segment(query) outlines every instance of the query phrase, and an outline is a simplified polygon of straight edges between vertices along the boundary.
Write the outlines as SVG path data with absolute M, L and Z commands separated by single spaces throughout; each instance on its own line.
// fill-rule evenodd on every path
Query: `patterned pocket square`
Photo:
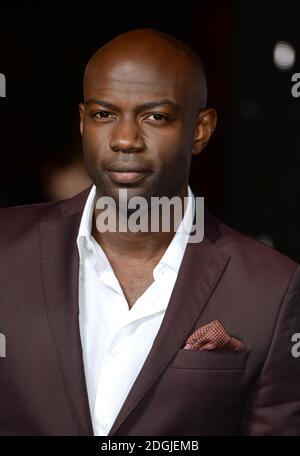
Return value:
M 185 343 L 184 349 L 189 350 L 201 351 L 202 350 L 212 350 L 230 352 L 239 351 L 237 352 L 246 351 L 246 346 L 242 342 L 235 338 L 230 336 L 222 325 L 217 319 L 199 328 L 191 334 L 188 338 Z

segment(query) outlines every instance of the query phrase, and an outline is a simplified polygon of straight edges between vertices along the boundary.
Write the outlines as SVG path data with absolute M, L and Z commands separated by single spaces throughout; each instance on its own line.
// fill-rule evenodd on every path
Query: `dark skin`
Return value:
M 216 126 L 216 111 L 206 108 L 206 85 L 201 63 L 192 51 L 182 43 L 169 36 L 153 30 L 135 30 L 119 36 L 97 51 L 88 63 L 84 77 L 84 103 L 80 104 L 80 127 L 83 140 L 83 153 L 85 165 L 91 179 L 96 186 L 96 198 L 109 195 L 117 202 L 119 188 L 127 188 L 129 198 L 133 196 L 142 196 L 148 200 L 153 196 L 186 197 L 192 156 L 200 153 L 209 140 Z M 174 232 L 109 232 L 101 233 L 97 230 L 95 221 L 99 211 L 95 207 L 92 234 L 104 250 L 119 281 L 130 308 L 153 281 L 153 271 L 174 236 Z M 119 182 L 116 172 L 121 170 L 138 171 L 141 178 L 134 182 Z

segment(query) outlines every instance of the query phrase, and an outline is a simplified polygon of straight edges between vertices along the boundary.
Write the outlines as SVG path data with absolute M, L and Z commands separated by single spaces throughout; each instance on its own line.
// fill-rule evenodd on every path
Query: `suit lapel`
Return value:
M 63 376 L 66 391 L 74 417 L 78 424 L 79 434 L 88 435 L 93 435 L 93 431 L 89 409 L 85 379 L 78 319 L 78 276 L 79 262 L 76 242 L 82 211 L 46 222 L 40 223 L 41 261 L 41 267 L 45 309 Z
M 174 357 L 192 331 L 193 327 L 203 311 L 229 260 L 229 256 L 218 251 L 207 238 L 201 244 L 188 244 L 171 298 L 164 317 L 162 324 L 149 354 L 108 435 L 115 435 L 123 423 Z

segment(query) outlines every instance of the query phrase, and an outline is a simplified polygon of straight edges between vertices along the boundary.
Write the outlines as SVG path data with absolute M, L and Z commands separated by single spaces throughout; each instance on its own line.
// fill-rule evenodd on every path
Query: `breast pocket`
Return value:
M 246 364 L 249 352 L 248 350 L 241 352 L 227 352 L 207 350 L 197 351 L 182 349 L 180 349 L 175 356 L 169 367 L 180 369 L 194 369 L 201 370 L 224 371 L 241 371 L 245 369 Z

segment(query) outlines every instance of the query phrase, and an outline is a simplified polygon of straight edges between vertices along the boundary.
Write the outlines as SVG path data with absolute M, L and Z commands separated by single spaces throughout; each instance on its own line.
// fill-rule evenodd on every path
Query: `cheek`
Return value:
M 99 129 L 91 128 L 86 128 L 83 132 L 82 142 L 84 158 L 86 162 L 96 164 L 101 162 L 104 155 L 104 151 L 107 150 L 106 141 L 104 136 L 99 132 Z
M 191 146 L 189 141 L 182 133 L 174 132 L 168 136 L 162 139 L 159 142 L 154 140 L 153 144 L 155 148 L 157 155 L 157 159 L 160 165 L 159 167 L 165 172 L 163 173 L 171 174 L 175 172 L 180 174 L 184 174 L 190 165 L 190 158 L 192 154 L 191 150 Z

